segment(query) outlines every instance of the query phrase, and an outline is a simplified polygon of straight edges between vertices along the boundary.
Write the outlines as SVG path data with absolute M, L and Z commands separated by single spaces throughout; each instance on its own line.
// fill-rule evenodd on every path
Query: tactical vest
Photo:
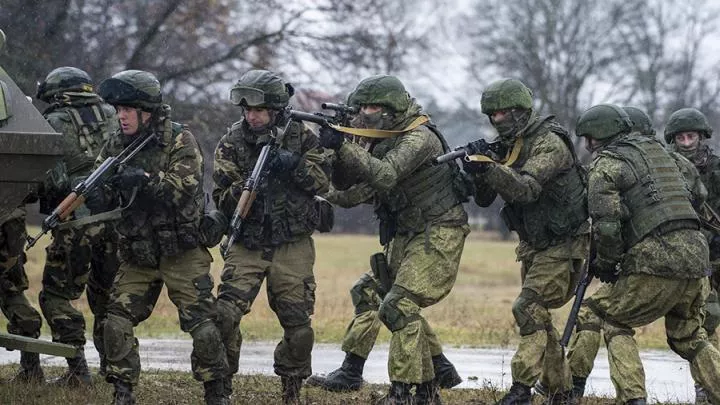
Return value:
M 466 182 L 459 178 L 460 173 L 455 163 L 435 165 L 431 162 L 426 162 L 411 175 L 399 181 L 393 189 L 386 192 L 378 192 L 375 202 L 375 212 L 381 222 L 381 243 L 388 242 L 396 232 L 402 233 L 421 232 L 425 230 L 427 226 L 435 222 L 452 208 L 466 201 L 470 191 Z M 373 157 L 381 159 L 400 142 L 401 136 L 385 139 L 375 145 L 371 152 Z M 425 131 L 439 138 L 445 151 L 449 150 L 443 136 L 437 131 L 433 131 L 430 127 L 423 125 L 414 130 Z
M 706 187 L 708 192 L 707 202 L 717 213 L 720 208 L 720 158 L 711 151 L 706 163 L 698 168 L 701 180 Z
M 312 234 L 320 222 L 319 215 L 313 195 L 302 189 L 294 182 L 278 177 L 276 173 L 269 172 L 263 184 L 259 185 L 260 191 L 243 223 L 240 241 L 247 249 L 257 249 L 261 247 L 277 246 L 298 240 Z M 238 156 L 243 156 L 241 160 L 235 162 L 240 172 L 249 175 L 256 164 L 263 142 L 269 141 L 269 135 L 261 136 L 258 140 L 260 144 L 247 142 L 242 120 L 233 124 L 226 136 L 229 143 L 233 145 Z M 306 151 L 302 150 L 302 139 L 304 127 L 302 123 L 292 122 L 283 139 L 282 148 L 303 155 Z M 228 219 L 232 217 L 233 212 L 224 212 Z
M 166 199 L 183 198 L 182 193 L 175 196 L 158 196 L 139 191 L 132 205 L 122 212 L 122 219 L 117 226 L 117 230 L 120 235 L 119 245 L 121 257 L 143 266 L 157 267 L 161 256 L 173 256 L 199 246 L 199 225 L 203 212 L 203 204 L 202 175 L 196 195 L 182 204 L 165 202 Z M 160 126 L 161 139 L 151 142 L 130 161 L 130 165 L 143 168 L 146 172 L 155 174 L 168 171 L 171 158 L 170 154 L 175 144 L 175 138 L 188 128 L 181 124 L 165 119 Z M 123 149 L 117 141 L 112 150 L 115 156 Z M 129 197 L 129 190 L 122 193 L 126 201 Z M 183 156 L 172 156 L 172 158 L 180 158 Z
M 597 156 L 607 156 L 624 161 L 632 171 L 636 181 L 622 196 L 623 202 L 630 211 L 630 217 L 623 225 L 623 238 L 628 249 L 652 233 L 662 234 L 677 229 L 699 229 L 698 218 L 690 202 L 690 193 L 675 162 L 657 142 L 646 137 L 630 135 L 613 142 L 600 152 Z
M 566 241 L 574 235 L 582 224 L 588 220 L 586 178 L 585 171 L 579 164 L 571 141 L 566 131 L 549 117 L 545 117 L 538 120 L 534 127 L 529 130 L 518 158 L 510 167 L 520 171 L 530 157 L 531 148 L 541 136 L 547 136 L 552 133 L 560 137 L 572 154 L 573 164 L 542 185 L 542 190 L 537 200 L 526 204 L 516 203 L 506 203 L 501 213 L 502 217 L 509 229 L 517 232 L 520 239 L 537 249 L 543 249 Z

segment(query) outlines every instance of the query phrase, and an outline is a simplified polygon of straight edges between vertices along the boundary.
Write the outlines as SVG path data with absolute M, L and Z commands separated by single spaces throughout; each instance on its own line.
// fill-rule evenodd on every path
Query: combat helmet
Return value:
M 362 105 L 379 105 L 390 109 L 394 112 L 404 112 L 411 106 L 411 98 L 404 85 L 397 77 L 389 75 L 374 75 L 362 80 L 348 97 L 348 105 L 354 106 L 358 107 Z
M 631 132 L 638 132 L 643 135 L 653 137 L 657 133 L 653 127 L 650 117 L 642 110 L 638 108 L 630 106 L 623 107 L 623 109 L 628 115 L 632 123 Z
M 483 92 L 481 98 L 481 109 L 483 114 L 490 115 L 495 111 L 506 110 L 515 108 L 529 110 L 533 107 L 532 91 L 523 83 L 516 79 L 501 79 L 490 84 Z
M 61 93 L 70 91 L 87 92 L 92 92 L 92 81 L 88 73 L 78 68 L 66 66 L 53 69 L 39 85 L 37 91 L 36 98 L 48 103 L 52 102 L 52 98 Z
M 575 131 L 576 136 L 581 137 L 588 137 L 597 140 L 605 140 L 624 133 L 629 133 L 634 124 L 626 111 L 618 106 L 613 104 L 600 104 L 589 108 L 582 113 L 578 119 L 576 124 Z
M 233 104 L 242 106 L 251 107 L 275 109 L 282 109 L 288 105 L 290 97 L 294 95 L 294 90 L 293 86 L 283 81 L 279 76 L 272 72 L 265 70 L 250 70 L 241 76 L 237 83 L 231 88 L 230 95 L 230 99 Z
M 156 77 L 151 73 L 139 70 L 127 70 L 118 73 L 100 83 L 97 90 L 98 95 L 104 99 L 108 104 L 127 106 L 137 108 L 151 113 L 162 106 L 162 96 L 160 83 Z
M 706 138 L 711 138 L 713 130 L 704 114 L 695 108 L 684 108 L 678 110 L 671 114 L 665 127 L 664 134 L 665 141 L 669 144 L 674 142 L 674 135 L 678 133 L 696 131 Z

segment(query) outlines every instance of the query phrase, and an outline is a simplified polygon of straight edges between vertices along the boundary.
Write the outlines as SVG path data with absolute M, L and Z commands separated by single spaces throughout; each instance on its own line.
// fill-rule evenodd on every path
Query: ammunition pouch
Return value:
M 316 227 L 317 230 L 322 233 L 330 232 L 334 225 L 334 209 L 331 203 L 325 199 L 316 195 L 314 199 L 315 209 L 318 214 L 319 221 Z
M 221 240 L 227 231 L 229 223 L 224 214 L 217 210 L 213 210 L 204 214 L 200 222 L 199 229 L 199 241 L 200 245 L 210 248 L 216 246 Z
M 527 240 L 527 235 L 525 234 L 523 225 L 521 219 L 514 209 L 509 204 L 505 204 L 500 211 L 500 216 L 503 221 L 507 226 L 508 230 L 517 232 L 520 240 Z
M 150 240 L 132 240 L 124 239 L 119 245 L 119 249 L 121 258 L 142 267 L 159 268 L 159 256 L 160 256 L 157 243 Z
M 380 252 L 370 256 L 370 265 L 374 277 L 378 283 L 378 291 L 377 291 L 381 298 L 384 298 L 392 286 L 392 282 L 386 257 L 384 253 Z

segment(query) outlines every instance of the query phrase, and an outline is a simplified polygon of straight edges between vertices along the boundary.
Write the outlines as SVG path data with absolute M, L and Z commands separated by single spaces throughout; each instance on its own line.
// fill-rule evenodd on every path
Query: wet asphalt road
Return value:
M 674 353 L 667 351 L 649 351 L 641 353 L 646 375 L 646 384 L 649 402 L 694 402 L 694 386 L 687 363 Z M 474 388 L 489 386 L 507 388 L 511 384 L 510 361 L 514 350 L 501 349 L 447 348 L 444 353 L 453 362 L 464 381 L 459 387 Z M 190 371 L 191 340 L 140 339 L 140 353 L 143 370 L 154 369 Z M 240 373 L 273 375 L 272 360 L 275 343 L 267 342 L 244 342 L 240 362 Z M 587 383 L 586 393 L 614 397 L 614 389 L 610 380 L 606 353 L 603 348 L 597 358 L 594 369 Z M 345 356 L 338 345 L 330 344 L 316 344 L 313 353 L 313 369 L 315 373 L 326 373 L 338 368 Z M 386 367 L 387 363 L 387 346 L 380 345 L 375 348 L 366 364 L 364 376 L 367 381 L 374 383 L 389 383 Z M 19 353 L 0 350 L 0 364 L 19 363 Z M 91 342 L 86 345 L 86 353 L 90 367 L 98 367 L 98 356 Z M 64 359 L 41 355 L 42 364 L 64 366 Z

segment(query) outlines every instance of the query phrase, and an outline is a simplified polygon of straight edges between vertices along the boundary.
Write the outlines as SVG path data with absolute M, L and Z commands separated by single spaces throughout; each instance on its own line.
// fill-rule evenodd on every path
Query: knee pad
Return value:
M 133 337 L 133 324 L 129 319 L 113 314 L 108 314 L 105 322 L 103 334 L 104 345 L 108 361 L 112 362 L 116 362 L 121 360 L 127 356 L 137 344 L 137 340 Z
M 285 329 L 290 329 L 305 325 L 310 325 L 310 316 L 307 309 L 303 303 L 295 302 L 275 301 L 272 306 L 275 311 L 281 326 Z
M 290 354 L 293 358 L 301 360 L 309 357 L 314 344 L 314 332 L 311 326 L 309 325 L 286 330 L 285 335 L 285 339 L 288 343 Z
M 223 299 L 219 299 L 216 301 L 217 315 L 217 324 L 224 342 L 236 331 L 239 326 L 240 321 L 244 313 L 243 309 L 228 300 Z
M 518 326 L 519 330 L 521 336 L 526 336 L 542 330 L 551 330 L 552 326 L 551 324 L 547 325 L 545 323 L 538 320 L 533 316 L 533 306 L 536 305 L 546 309 L 545 305 L 537 294 L 531 290 L 523 289 L 519 297 L 514 302 L 512 308 L 512 312 Z
M 190 333 L 193 339 L 193 353 L 197 358 L 205 363 L 211 363 L 219 358 L 219 356 L 225 357 L 224 356 L 223 345 L 222 338 L 219 330 L 213 322 L 207 321 L 196 326 Z
M 380 305 L 379 298 L 376 293 L 377 285 L 375 281 L 367 274 L 363 274 L 350 290 L 350 294 L 355 310 L 355 314 L 357 315 L 364 312 L 371 311 L 377 311 Z
M 399 301 L 404 298 L 413 301 L 404 295 L 402 289 L 393 286 L 381 304 L 378 311 L 378 316 L 381 321 L 391 332 L 394 332 L 404 328 L 411 322 L 420 318 L 418 314 L 405 314 L 399 307 Z

